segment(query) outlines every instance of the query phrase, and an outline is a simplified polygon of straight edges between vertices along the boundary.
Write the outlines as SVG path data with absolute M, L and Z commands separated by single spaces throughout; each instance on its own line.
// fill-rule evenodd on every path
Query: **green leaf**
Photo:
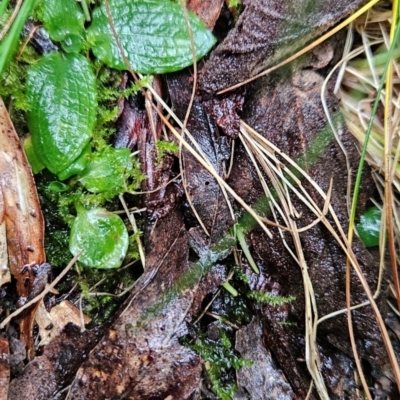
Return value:
M 69 186 L 61 182 L 56 181 L 52 181 L 48 186 L 49 191 L 53 192 L 54 193 L 60 193 L 65 192 L 69 190 Z
M 251 254 L 245 239 L 244 232 L 243 228 L 238 224 L 236 224 L 236 236 L 241 246 L 247 260 L 250 265 L 255 273 L 258 274 L 260 273 L 258 268 Z
M 35 152 L 45 166 L 52 172 L 56 174 L 67 168 L 74 160 L 80 156 L 83 150 L 90 140 L 95 122 L 97 104 L 95 79 L 88 62 L 83 56 L 75 54 L 62 55 L 58 53 L 51 53 L 44 56 L 39 63 L 31 67 L 28 72 L 27 85 L 27 95 L 31 108 L 27 115 L 28 123 L 32 136 L 32 141 Z
M 379 240 L 381 223 L 381 219 L 382 213 L 380 209 L 376 207 L 371 207 L 364 212 L 361 216 L 360 221 L 357 225 L 357 230 L 360 238 L 366 247 L 371 247 L 379 245 Z
M 109 0 L 109 6 L 113 23 L 120 42 L 133 69 L 138 72 L 146 74 L 154 74 L 176 71 L 194 63 L 189 35 L 181 6 L 166 0 Z M 111 29 L 104 4 L 94 10 L 92 17 L 93 21 L 88 30 L 90 41 L 94 40 L 93 53 L 106 64 L 116 69 L 122 70 L 127 69 Z M 209 51 L 216 41 L 210 31 L 206 28 L 198 17 L 192 14 L 188 13 L 197 60 L 201 58 Z
M 83 38 L 79 35 L 70 35 L 61 43 L 62 47 L 63 50 L 68 53 L 79 53 L 83 46 Z
M 99 193 L 107 191 L 115 191 L 122 190 L 125 180 L 125 176 L 132 168 L 132 164 L 130 161 L 130 149 L 122 149 L 108 148 L 100 153 L 95 153 L 85 169 L 82 173 L 79 180 L 87 190 L 93 193 Z
M 76 159 L 65 169 L 58 173 L 58 178 L 62 181 L 67 179 L 83 171 L 86 167 L 90 158 L 92 152 L 90 142 L 84 149 L 77 159 Z
M 85 15 L 75 0 L 47 0 L 42 2 L 43 22 L 52 40 L 60 42 L 65 41 L 67 46 L 67 50 L 63 47 L 69 53 L 69 43 L 74 43 L 75 47 L 74 50 L 80 51 L 81 46 L 77 46 L 77 42 L 82 44 L 81 33 L 84 28 Z
M 128 234 L 125 225 L 120 217 L 103 209 L 94 209 L 88 210 L 80 208 L 71 230 L 69 247 L 72 254 L 75 255 L 81 250 L 82 252 L 78 260 L 90 268 L 111 269 L 120 267 L 128 249 Z

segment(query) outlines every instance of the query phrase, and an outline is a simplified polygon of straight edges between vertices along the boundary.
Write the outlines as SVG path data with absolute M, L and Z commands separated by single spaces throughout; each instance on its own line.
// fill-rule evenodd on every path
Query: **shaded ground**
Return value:
M 297 252 L 291 234 L 271 226 L 272 238 L 268 237 L 230 196 L 235 214 L 233 219 L 218 181 L 186 149 L 182 151 L 183 177 L 176 156 L 166 156 L 161 163 L 157 162 L 154 137 L 143 99 L 141 94 L 126 101 L 117 125 L 117 146 L 139 150 L 142 168 L 148 177 L 142 191 L 162 190 L 143 196 L 143 204 L 147 209 L 143 224 L 146 253 L 146 268 L 120 309 L 101 329 L 81 334 L 71 325 L 12 380 L 9 399 L 121 399 L 161 399 L 214 398 L 215 384 L 209 372 L 216 359 L 188 348 L 202 337 L 204 343 L 219 346 L 227 336 L 240 354 L 254 363 L 234 372 L 231 367 L 222 368 L 221 385 L 237 380 L 237 399 L 305 399 L 312 380 L 305 361 L 305 314 L 307 305 L 301 270 L 293 255 Z M 239 117 L 294 160 L 298 161 L 324 192 L 328 192 L 332 178 L 331 203 L 343 229 L 347 231 L 347 165 L 345 156 L 328 127 L 320 96 L 323 79 L 341 55 L 344 37 L 340 34 L 299 60 L 268 76 L 257 80 L 234 92 L 218 97 L 215 92 L 251 77 L 320 34 L 360 5 L 360 1 L 323 2 L 316 12 L 280 1 L 244 1 L 244 11 L 226 38 L 199 67 L 199 82 L 187 127 L 215 170 L 239 196 L 266 218 L 271 218 L 271 212 L 254 165 L 239 139 Z M 311 279 L 320 317 L 345 307 L 345 254 L 324 225 L 319 223 L 299 235 L 305 262 Z M 322 373 L 330 399 L 362 398 L 354 372 L 354 363 L 348 335 L 346 318 L 343 314 L 320 323 L 317 340 Z M 375 391 L 375 398 L 396 398 L 396 390 L 378 327 L 371 309 L 364 307 L 353 312 L 356 342 L 370 385 Z M 192 68 L 155 79 L 154 87 L 172 106 L 177 116 L 184 121 L 193 86 Z M 376 286 L 378 261 L 359 241 L 355 241 L 354 251 L 371 288 Z M 246 241 L 261 273 L 254 273 L 247 258 L 235 250 L 236 242 L 231 229 L 237 219 L 247 228 Z M 305 227 L 315 221 L 315 215 L 295 196 L 291 196 L 298 228 Z M 261 303 L 245 295 L 252 292 L 271 293 L 275 296 L 295 296 L 296 300 L 278 305 Z M 342 139 L 352 171 L 356 169 L 359 152 L 351 136 L 344 127 Z M 363 178 L 359 210 L 363 210 L 374 192 L 374 184 L 367 169 Z M 218 292 L 234 264 L 239 271 L 232 282 L 242 293 L 235 299 L 226 292 Z M 352 301 L 359 304 L 367 298 L 356 275 L 352 274 Z M 303 186 L 321 210 L 325 203 L 311 183 L 304 181 Z M 396 326 L 395 318 L 385 309 L 386 291 L 384 287 L 379 300 L 382 314 L 391 326 Z M 338 101 L 328 88 L 327 103 L 333 115 L 338 109 Z M 199 323 L 194 323 L 214 295 L 218 296 Z M 153 116 L 157 134 L 161 136 L 162 122 L 154 111 Z M 315 388 L 309 398 L 319 398 Z M 223 5 L 222 18 L 230 13 Z M 295 18 L 294 8 L 304 13 Z M 208 235 L 199 227 L 200 218 Z M 265 176 L 267 184 L 273 186 L 270 177 Z M 230 358 L 237 357 L 232 348 Z M 235 140 L 233 160 L 231 150 Z M 230 160 L 233 166 L 228 176 Z

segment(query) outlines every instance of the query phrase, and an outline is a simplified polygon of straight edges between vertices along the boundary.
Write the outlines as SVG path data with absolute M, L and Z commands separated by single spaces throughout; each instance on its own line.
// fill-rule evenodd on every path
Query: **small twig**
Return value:
M 119 39 L 119 35 L 116 31 L 111 12 L 109 7 L 109 3 L 108 0 L 104 0 L 105 9 L 106 9 L 107 18 L 111 28 L 113 36 L 117 44 L 117 46 L 120 52 L 124 62 L 132 76 L 136 84 L 138 84 L 141 89 L 143 89 L 143 88 L 137 75 L 133 70 L 126 55 L 123 47 Z
M 129 212 L 135 214 L 139 214 L 146 211 L 148 209 L 146 208 L 137 209 L 137 207 L 132 207 L 128 209 Z M 126 214 L 125 210 L 116 210 L 118 211 L 114 211 L 111 213 L 119 215 L 120 214 Z M 128 192 L 126 193 L 130 193 L 132 192 Z
M 41 28 L 41 25 L 37 25 L 30 31 L 28 36 L 24 43 L 23 44 L 19 53 L 17 57 L 17 60 L 19 60 L 29 42 L 32 38 L 37 29 Z
M 230 322 L 230 321 L 224 319 L 220 316 L 207 311 L 205 314 L 217 320 L 223 320 L 222 322 L 227 325 L 237 330 L 238 330 L 241 328 L 235 324 Z
M 22 4 L 22 0 L 18 0 L 11 16 L 7 22 L 3 29 L 0 33 L 0 41 L 2 40 L 7 33 L 14 21 L 19 11 Z
M 139 191 L 141 192 L 133 191 L 129 191 L 126 193 L 129 193 L 133 195 L 149 194 L 154 193 L 166 187 L 171 183 L 178 179 L 181 175 L 181 173 L 178 174 L 178 175 L 171 179 L 166 183 L 153 190 L 147 191 Z M 143 209 L 141 210 L 145 210 L 147 209 Z
M 0 325 L 0 329 L 4 329 L 5 326 L 15 317 L 21 313 L 26 309 L 43 299 L 46 294 L 50 292 L 67 273 L 72 267 L 75 263 L 81 254 L 81 251 L 75 255 L 69 263 L 64 269 L 51 284 L 47 285 L 43 291 L 38 295 L 23 306 L 15 311 L 6 318 Z
M 196 89 L 197 83 L 197 62 L 196 51 L 193 38 L 193 35 L 189 20 L 186 5 L 186 0 L 181 0 L 181 4 L 184 17 L 189 37 L 192 55 L 193 65 L 193 82 L 192 91 L 190 99 L 183 124 L 183 131 L 185 130 L 190 115 L 191 109 L 193 105 Z
M 82 304 L 82 294 L 79 298 L 79 312 L 80 316 L 81 332 L 82 334 L 86 329 L 85 327 L 84 316 Z
M 134 219 L 134 214 L 130 212 L 129 211 L 123 196 L 124 195 L 120 194 L 119 197 L 121 203 L 132 226 L 133 230 L 135 234 L 139 231 L 138 230 L 135 218 Z M 136 243 L 137 243 L 140 256 L 143 268 L 144 270 L 145 268 L 145 257 L 144 248 L 141 239 L 139 235 L 137 235 L 136 239 Z
M 191 27 L 189 21 L 186 6 L 186 0 L 181 0 L 181 5 L 190 41 L 191 48 L 193 60 L 193 82 L 192 91 L 189 102 L 186 112 L 182 127 L 182 136 L 184 134 L 193 104 L 196 90 L 197 82 L 197 62 L 195 49 L 193 41 L 193 37 Z M 182 185 L 185 192 L 186 198 L 195 216 L 206 235 L 211 236 L 207 229 L 193 204 L 192 199 L 187 189 L 186 177 L 185 170 L 185 158 L 182 152 L 182 140 L 179 143 L 179 160 L 180 168 L 182 176 Z

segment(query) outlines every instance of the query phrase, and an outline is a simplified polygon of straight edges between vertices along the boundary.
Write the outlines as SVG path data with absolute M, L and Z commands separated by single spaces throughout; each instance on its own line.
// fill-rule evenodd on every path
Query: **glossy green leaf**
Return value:
M 67 53 L 79 53 L 83 46 L 83 38 L 79 35 L 71 35 L 66 38 L 61 44 L 62 45 L 62 49 Z
M 135 71 L 148 74 L 164 73 L 179 70 L 193 63 L 193 58 L 189 36 L 181 5 L 165 0 L 109 0 L 109 6 L 114 26 L 121 44 L 132 67 Z M 111 29 L 104 4 L 94 10 L 92 18 L 93 22 L 87 33 L 94 45 L 92 49 L 95 55 L 105 63 L 113 68 L 122 70 L 127 68 L 121 55 Z M 196 15 L 188 13 L 197 59 L 203 57 L 215 43 L 215 38 Z
M 81 8 L 75 0 L 47 0 L 42 2 L 43 21 L 44 25 L 50 36 L 55 41 L 72 41 L 76 42 L 78 39 L 81 43 L 80 35 L 84 27 L 85 16 Z
M 364 212 L 361 216 L 360 221 L 357 225 L 357 230 L 360 238 L 366 247 L 371 247 L 379 245 L 379 241 L 381 222 L 381 218 L 382 214 L 381 210 L 376 207 L 371 207 Z
M 120 217 L 103 209 L 97 209 L 87 210 L 82 208 L 78 210 L 78 214 L 73 224 L 70 235 L 70 241 L 69 245 L 71 253 L 75 255 L 82 251 L 79 260 L 88 267 L 104 269 L 118 268 L 120 267 L 128 249 L 128 234 L 125 225 Z
M 122 190 L 125 180 L 126 173 L 130 171 L 132 167 L 132 163 L 130 160 L 130 149 L 123 149 L 107 148 L 104 152 L 93 154 L 92 158 L 85 169 L 81 174 L 79 180 L 87 190 L 93 193 L 98 193 L 108 191 L 115 191 Z
M 48 188 L 51 192 L 56 193 L 60 193 L 65 192 L 69 190 L 69 186 L 61 182 L 56 181 L 52 181 L 48 186 Z
M 32 136 L 32 141 L 35 153 L 39 156 L 43 164 L 52 172 L 56 174 L 67 168 L 74 160 L 78 158 L 90 140 L 95 123 L 97 106 L 95 78 L 88 62 L 83 56 L 75 54 L 62 55 L 58 53 L 51 53 L 44 56 L 39 63 L 30 68 L 26 84 L 28 100 L 30 104 L 30 109 L 27 115 L 28 123 Z
M 90 158 L 92 151 L 90 143 L 84 148 L 84 149 L 77 159 L 74 160 L 67 168 L 62 171 L 58 173 L 58 178 L 62 181 L 67 179 L 82 172 L 86 167 Z

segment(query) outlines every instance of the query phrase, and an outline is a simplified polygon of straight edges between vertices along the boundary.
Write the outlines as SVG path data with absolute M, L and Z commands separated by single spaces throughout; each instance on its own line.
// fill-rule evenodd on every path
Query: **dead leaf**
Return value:
M 8 340 L 4 337 L 0 337 L 0 400 L 8 400 L 8 393 L 10 377 L 10 356 Z
M 39 329 L 39 335 L 41 339 L 39 346 L 43 346 L 47 345 L 62 332 L 64 328 L 69 322 L 79 326 L 81 325 L 81 317 L 79 309 L 74 306 L 73 304 L 66 300 L 65 300 L 55 306 L 48 313 L 42 300 L 39 305 L 36 315 L 36 319 Z M 86 326 L 92 320 L 87 316 L 83 314 L 83 322 Z
M 188 0 L 186 5 L 188 9 L 197 15 L 211 31 L 214 27 L 216 22 L 220 14 L 224 1 L 225 0 Z
M 218 183 L 214 178 L 187 150 L 183 149 L 182 154 L 186 191 L 192 205 L 213 241 L 221 236 L 233 222 L 225 199 Z M 225 162 L 230 156 L 230 147 L 226 136 L 220 136 L 217 127 L 210 117 L 208 117 L 200 98 L 195 98 L 188 121 L 187 127 L 215 170 L 220 176 L 224 176 L 225 168 Z M 188 70 L 166 76 L 171 100 L 176 115 L 183 121 L 185 116 L 191 95 L 192 82 Z M 187 213 L 193 223 L 198 224 L 190 205 L 186 205 Z M 186 139 L 190 144 L 190 139 Z
M 70 383 L 77 370 L 82 363 L 88 356 L 90 352 L 100 339 L 104 331 L 97 329 L 81 333 L 79 327 L 73 324 L 68 324 L 60 335 L 52 341 L 49 345 L 45 347 L 43 354 L 34 358 L 34 360 L 27 364 L 21 375 L 13 379 L 10 384 L 8 400 L 28 400 L 37 399 L 45 400 L 56 399 L 55 394 Z
M 228 94 L 206 101 L 203 104 L 207 112 L 226 135 L 234 139 L 238 136 L 240 127 L 240 118 L 237 112 L 242 111 L 244 100 L 244 93 L 228 93 Z
M 336 1 L 312 0 L 292 0 L 288 1 L 274 0 L 248 0 L 246 6 L 235 26 L 229 33 L 225 40 L 213 51 L 200 76 L 199 87 L 208 92 L 216 92 L 241 82 L 276 64 L 297 51 L 347 16 L 365 2 L 364 0 L 340 0 Z
M 24 265 L 33 265 L 45 262 L 44 243 L 44 223 L 36 188 L 32 173 L 19 139 L 2 100 L 0 99 L 0 188 L 3 199 L 4 220 L 6 228 L 9 268 L 16 282 L 18 296 L 28 298 L 34 283 L 34 276 L 31 268 L 24 269 Z M 21 339 L 32 353 L 33 349 L 32 331 L 35 311 L 33 308 L 20 323 Z
M 10 271 L 8 265 L 8 254 L 7 247 L 6 228 L 6 224 L 4 218 L 4 204 L 2 192 L 0 190 L 0 288 L 4 284 L 11 281 L 11 276 Z

